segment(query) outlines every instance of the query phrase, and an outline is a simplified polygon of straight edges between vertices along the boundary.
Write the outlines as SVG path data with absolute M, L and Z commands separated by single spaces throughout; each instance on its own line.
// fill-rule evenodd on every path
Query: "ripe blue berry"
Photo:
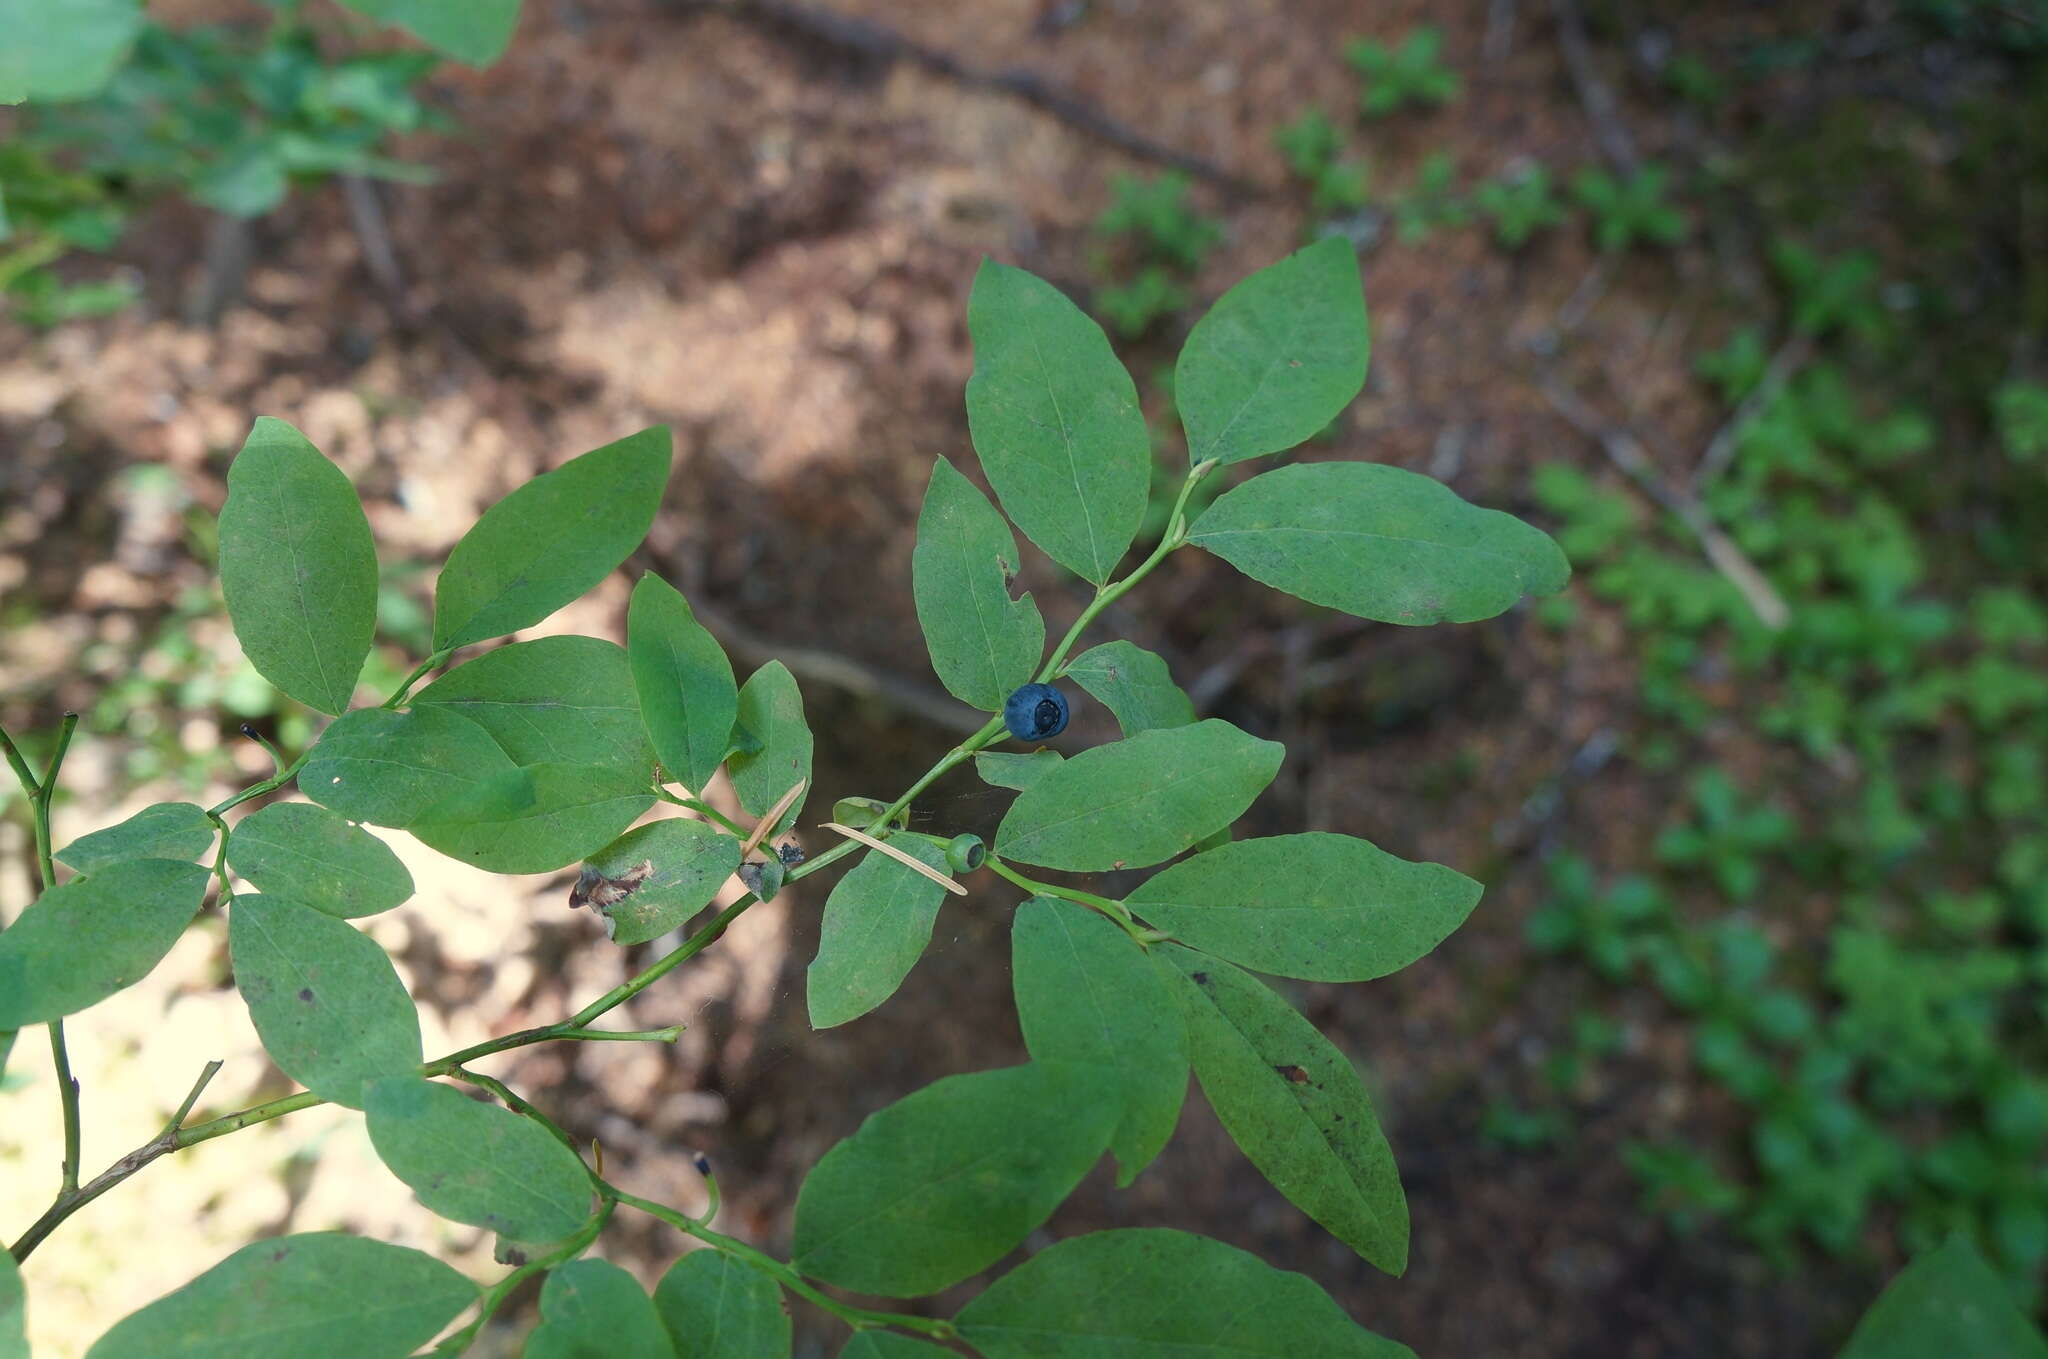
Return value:
M 1065 695 L 1051 685 L 1032 683 L 1018 688 L 1006 701 L 1003 714 L 1006 727 L 1014 738 L 1029 741 L 1048 739 L 1065 729 L 1069 716 L 1069 703 Z

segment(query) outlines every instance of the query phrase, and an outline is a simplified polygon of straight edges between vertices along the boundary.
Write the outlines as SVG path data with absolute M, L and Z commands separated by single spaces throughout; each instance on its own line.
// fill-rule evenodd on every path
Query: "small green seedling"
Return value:
M 1190 453 L 1163 534 L 1138 547 L 1154 455 L 1132 382 L 1102 330 L 1054 287 L 1022 269 L 986 262 L 969 298 L 968 432 L 994 499 L 946 459 L 934 464 L 917 523 L 909 592 L 938 680 L 989 719 L 892 800 L 840 796 L 818 843 L 801 845 L 816 742 L 792 671 L 772 660 L 742 679 L 680 591 L 650 571 L 631 590 L 624 644 L 569 635 L 506 642 L 605 580 L 638 548 L 660 510 L 672 466 L 669 432 L 651 428 L 568 461 L 492 505 L 456 544 L 437 578 L 427 654 L 379 700 L 360 691 L 379 616 L 378 548 L 354 486 L 296 428 L 260 418 L 233 462 L 218 525 L 220 583 L 241 649 L 267 682 L 329 722 L 270 776 L 211 806 L 168 802 L 58 848 L 48 818 L 76 719 L 65 720 L 38 765 L 0 733 L 31 810 L 40 894 L 0 938 L 0 1031 L 47 1025 L 59 1073 L 69 1072 L 64 1026 L 159 965 L 203 909 L 224 915 L 235 983 L 268 1058 L 304 1091 L 244 1110 L 196 1115 L 213 1062 L 161 1134 L 88 1181 L 80 1178 L 80 1087 L 59 1080 L 63 1183 L 0 1261 L 0 1350 L 21 1353 L 22 1296 L 14 1269 L 83 1206 L 159 1158 L 320 1103 L 360 1112 L 369 1145 L 429 1214 L 495 1235 L 509 1269 L 485 1288 L 424 1252 L 340 1232 L 295 1233 L 254 1242 L 109 1329 L 91 1359 L 274 1353 L 282 1335 L 303 1351 L 401 1359 L 467 1316 L 432 1352 L 460 1355 L 522 1283 L 539 1278 L 539 1322 L 526 1354 L 789 1356 L 791 1296 L 852 1327 L 851 1355 L 971 1352 L 1002 1359 L 1103 1347 L 1136 1356 L 1255 1333 L 1300 1354 L 1409 1355 L 1360 1327 L 1317 1286 L 1231 1246 L 1164 1226 L 1042 1239 L 1052 1213 L 1107 1153 L 1127 1186 L 1172 1138 L 1192 1076 L 1255 1170 L 1363 1260 L 1395 1275 L 1408 1263 L 1409 1213 L 1392 1149 L 1357 1065 L 1261 976 L 1327 983 L 1377 979 L 1421 959 L 1468 918 L 1479 883 L 1329 831 L 1234 840 L 1230 830 L 1281 769 L 1283 746 L 1195 709 L 1164 658 L 1117 638 L 1083 642 L 1169 555 L 1195 549 L 1311 604 L 1402 627 L 1488 619 L 1567 583 L 1566 558 L 1542 532 L 1409 470 L 1348 460 L 1257 468 L 1195 512 L 1195 492 L 1224 469 L 1292 449 L 1328 425 L 1362 388 L 1369 344 L 1355 248 L 1335 238 L 1306 248 L 1224 293 L 1181 347 L 1173 386 Z M 719 1191 L 702 1156 L 703 1205 L 691 1211 L 626 1191 L 548 1109 L 471 1064 L 536 1043 L 675 1040 L 681 1025 L 622 1032 L 601 1023 L 630 999 L 643 1014 L 675 1004 L 662 979 L 717 943 L 754 906 L 848 860 L 824 902 L 804 1000 L 819 1030 L 860 1019 L 904 986 L 950 899 L 1011 913 L 1012 987 L 1028 1061 L 941 1079 L 876 1111 L 809 1169 L 795 1203 L 787 1260 L 716 1227 Z M 370 825 L 490 873 L 555 874 L 592 950 L 660 942 L 656 959 L 569 1016 L 430 1058 L 413 1000 L 386 950 L 353 923 L 414 895 L 406 868 Z M 969 762 L 991 786 L 1017 790 L 992 839 L 904 828 L 925 790 Z M 661 1221 L 699 1243 L 648 1292 L 624 1270 L 588 1256 L 623 1209 Z M 1073 623 L 1050 645 L 1038 601 L 1013 594 L 1019 533 L 1086 586 Z M 1028 1239 L 1039 1247 L 946 1317 L 844 1300 L 928 1298 L 1011 1260 Z M 1103 704 L 1121 735 L 1088 746 L 1066 730 L 1074 689 Z
M 1686 238 L 1688 224 L 1683 213 L 1665 200 L 1670 172 L 1662 165 L 1646 163 L 1625 179 L 1597 167 L 1584 168 L 1573 180 L 1573 193 L 1579 204 L 1591 214 L 1593 239 L 1602 252 L 1616 253 L 1643 243 L 1671 246 Z
M 1532 165 L 1518 172 L 1485 182 L 1473 192 L 1472 203 L 1479 213 L 1491 221 L 1495 240 L 1504 250 L 1519 250 L 1540 231 L 1562 224 L 1566 219 L 1565 207 L 1554 190 L 1548 170 L 1540 165 Z
M 1459 76 L 1442 63 L 1443 31 L 1430 25 L 1411 30 L 1401 42 L 1391 47 L 1375 40 L 1355 39 L 1346 45 L 1346 59 L 1361 77 L 1360 113 L 1369 118 L 1383 117 L 1409 107 L 1435 107 L 1454 101 L 1462 91 Z
M 1128 279 L 1097 290 L 1096 303 L 1122 337 L 1137 338 L 1165 317 L 1185 309 L 1192 300 L 1184 281 L 1199 268 L 1222 237 L 1221 223 L 1199 212 L 1188 199 L 1193 182 L 1181 172 L 1168 172 L 1148 179 L 1121 173 L 1112 181 L 1112 201 L 1095 222 L 1093 231 L 1103 247 L 1095 262 L 1096 272 Z

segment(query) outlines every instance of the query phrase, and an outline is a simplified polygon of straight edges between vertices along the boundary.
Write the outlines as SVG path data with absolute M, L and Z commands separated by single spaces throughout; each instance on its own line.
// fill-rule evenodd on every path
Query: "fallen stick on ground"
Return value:
M 1736 588 L 1760 621 L 1773 630 L 1781 630 L 1789 620 L 1789 608 L 1774 587 L 1716 523 L 1702 502 L 1691 491 L 1673 486 L 1662 474 L 1637 438 L 1625 428 L 1603 421 L 1576 396 L 1546 376 L 1537 382 L 1539 390 L 1568 423 L 1599 446 L 1608 459 L 1656 503 L 1677 516 L 1695 536 L 1711 564 Z
M 1017 67 L 990 69 L 978 67 L 875 22 L 784 0 L 709 0 L 702 7 L 723 12 L 768 29 L 794 33 L 848 55 L 883 62 L 905 60 L 964 85 L 1007 93 L 1137 158 L 1173 168 L 1247 196 L 1263 196 L 1273 191 L 1267 186 L 1246 179 L 1205 158 L 1174 149 L 1128 127 L 1078 97 L 1055 86 L 1036 73 Z

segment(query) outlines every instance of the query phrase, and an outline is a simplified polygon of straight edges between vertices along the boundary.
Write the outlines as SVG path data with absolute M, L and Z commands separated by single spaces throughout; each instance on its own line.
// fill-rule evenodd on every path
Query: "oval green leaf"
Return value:
M 760 667 L 742 686 L 738 694 L 737 724 L 751 736 L 753 749 L 727 757 L 727 772 L 740 806 L 749 816 L 762 816 L 798 782 L 811 778 L 814 740 L 805 720 L 802 699 L 796 680 L 780 660 L 771 660 Z M 804 799 L 800 797 L 785 810 L 772 834 L 780 835 L 796 824 Z
M 476 791 L 494 776 L 517 768 L 511 760 L 480 726 L 440 706 L 400 712 L 379 708 L 354 710 L 331 723 L 311 752 L 296 781 L 307 797 L 351 820 L 403 829 L 437 805 Z
M 801 1273 L 859 1292 L 906 1298 L 935 1292 L 989 1267 L 1043 1223 L 1101 1155 L 1122 1112 L 1113 1069 L 1037 1063 L 944 1078 L 871 1115 L 856 1133 L 830 1150 L 807 1175 L 796 1205 L 793 1262 Z
M 372 915 L 400 905 L 413 895 L 414 885 L 408 870 L 388 845 L 333 811 L 310 803 L 272 803 L 234 825 L 227 849 L 228 866 L 263 892 L 282 897 L 344 920 Z
M 871 851 L 834 886 L 823 911 L 818 952 L 807 972 L 807 1004 L 814 1029 L 830 1028 L 868 1013 L 893 995 L 928 945 L 946 888 L 887 855 Z M 940 872 L 948 871 L 943 850 L 927 839 L 899 835 L 891 844 Z
M 1407 1263 L 1409 1223 L 1407 1206 L 1392 1153 L 1355 1067 L 1307 1020 L 1260 982 L 1228 963 L 1170 944 L 1154 951 L 1180 972 L 1194 1068 L 1206 1097 L 1237 1145 L 1279 1191 L 1370 1263 L 1391 1274 L 1402 1274 Z
M 666 818 L 634 829 L 589 857 L 577 891 L 606 922 L 607 935 L 622 946 L 646 942 L 680 926 L 711 901 L 721 885 L 738 869 L 740 861 L 739 841 L 708 824 L 681 818 Z
M 476 790 L 476 797 L 440 804 L 407 827 L 419 840 L 442 853 L 488 871 L 502 873 L 545 873 L 574 863 L 613 841 L 655 802 L 643 770 L 545 763 L 511 771 L 499 778 L 504 782 Z M 500 791 L 509 794 L 516 789 L 521 796 L 499 798 Z
M 995 850 L 1001 857 L 1071 871 L 1099 871 L 1151 865 L 1169 859 L 1236 820 L 1276 775 L 1285 752 L 1279 743 L 1260 740 L 1217 718 L 1186 726 L 1149 731 L 1085 751 L 1053 767 L 1021 793 L 998 829 Z
M 1947 1359 L 2048 1359 L 2048 1342 L 2018 1305 L 2010 1286 L 1960 1233 L 1936 1249 L 1918 1256 L 1890 1282 L 1856 1327 L 1837 1359 L 1922 1359 L 1929 1355 Z
M 654 1302 L 677 1354 L 697 1359 L 777 1359 L 792 1352 L 792 1325 L 783 1307 L 778 1284 L 758 1271 L 713 1249 L 699 1249 L 682 1256 L 665 1273 L 654 1291 Z
M 1219 497 L 1194 524 L 1188 538 L 1253 578 L 1310 602 L 1376 621 L 1405 625 L 1475 621 L 1496 616 L 1527 595 L 1547 595 L 1564 588 L 1571 570 L 1561 550 L 1545 533 L 1503 512 L 1475 507 L 1432 478 L 1389 466 L 1355 461 L 1289 465 L 1259 475 Z
M 1185 726 L 1196 721 L 1191 699 L 1173 682 L 1164 658 L 1121 639 L 1094 647 L 1069 662 L 1064 673 L 1112 711 L 1125 737 L 1147 730 Z
M 548 1272 L 538 1303 L 542 1321 L 527 1339 L 522 1359 L 674 1359 L 677 1353 L 651 1299 L 629 1272 L 610 1262 L 588 1258 L 569 1261 Z
M 0 937 L 0 1030 L 16 1029 L 81 1011 L 141 979 L 168 953 L 201 905 L 209 875 L 200 865 L 157 859 L 138 859 L 117 863 L 41 894 Z
M 1325 1291 L 1306 1276 L 1273 1268 L 1253 1254 L 1211 1239 L 1165 1229 L 1115 1229 L 1054 1243 L 997 1280 L 957 1314 L 963 1336 L 988 1359 L 1129 1359 L 1157 1355 L 1188 1359 L 1415 1359 L 1412 1350 L 1357 1326 Z
M 469 0 L 453 5 L 446 0 L 342 0 L 348 7 L 373 18 L 399 26 L 430 46 L 471 66 L 485 66 L 496 60 L 508 45 L 519 16 L 520 0 Z
M 288 423 L 266 417 L 258 419 L 228 473 L 228 495 L 219 516 L 219 573 L 235 635 L 254 668 L 281 691 L 319 711 L 336 715 L 348 709 L 375 631 L 378 585 L 375 548 L 367 518 L 348 478 Z
M 665 581 L 649 573 L 636 584 L 629 606 L 627 651 L 639 709 L 664 773 L 700 794 L 729 751 L 737 713 L 737 689 L 731 665 L 716 639 L 698 623 L 685 598 Z
M 414 707 L 436 706 L 462 715 L 482 728 L 516 764 L 564 763 L 635 770 L 644 780 L 650 776 L 654 757 L 640 715 L 624 649 L 609 641 L 581 636 L 555 636 L 501 646 L 449 671 L 412 697 Z
M 1159 872 L 1126 898 L 1127 907 L 1185 944 L 1261 973 L 1320 981 L 1363 981 L 1393 973 L 1426 954 L 1464 922 L 1481 896 L 1480 884 L 1442 865 L 1406 861 L 1357 838 L 1327 833 L 1307 833 L 1234 842 L 1200 854 Z
M 345 921 L 283 898 L 246 895 L 235 898 L 230 911 L 230 945 L 236 983 L 266 1051 L 286 1074 L 320 1097 L 355 1109 L 364 1107 L 364 1085 L 382 1078 L 415 1074 L 424 1057 L 417 1010 L 385 950 Z
M 913 590 L 917 613 L 934 670 L 947 690 L 971 706 L 989 712 L 999 711 L 1011 693 L 1032 679 L 1044 651 L 1044 622 L 1029 593 L 1012 600 L 1009 585 L 1019 568 L 1019 555 L 1008 525 L 968 479 L 942 457 L 936 461 L 918 521 L 913 561 Z
M 83 874 L 90 874 L 120 861 L 145 858 L 190 861 L 204 854 L 213 844 L 215 828 L 202 809 L 193 803 L 156 803 L 115 825 L 80 837 L 52 856 Z
M 454 1087 L 414 1078 L 380 1080 L 369 1087 L 365 1107 L 370 1138 L 380 1159 L 433 1212 L 452 1221 L 475 1225 L 522 1242 L 551 1242 L 571 1234 L 590 1218 L 592 1185 L 581 1159 L 540 1124 L 502 1107 L 470 1098 Z
M 665 426 L 651 428 L 578 457 L 526 483 L 488 509 L 453 548 L 437 582 L 433 646 L 438 652 L 530 627 L 589 590 L 626 559 L 644 537 L 661 502 L 671 461 L 671 434 Z
M 1133 383 L 1100 327 L 1053 286 L 1023 270 L 986 260 L 976 274 L 967 313 L 976 366 L 965 390 L 971 437 L 991 486 L 1018 527 L 1054 560 L 1097 585 L 1105 584 L 1141 526 L 1152 476 L 1151 442 Z
M 260 1240 L 243 1247 L 189 1283 L 119 1322 L 88 1351 L 88 1359 L 219 1359 L 225 1355 L 320 1355 L 324 1359 L 398 1359 L 429 1340 L 479 1296 L 477 1286 L 452 1268 L 419 1251 L 334 1231 Z
M 1109 1145 L 1119 1164 L 1118 1185 L 1125 1186 L 1158 1155 L 1174 1132 L 1188 1085 L 1189 1061 L 1186 1028 L 1178 997 L 1144 951 L 1125 931 L 1096 911 L 1069 901 L 1039 896 L 1024 903 L 1015 915 L 1012 932 L 1014 994 L 1026 1045 L 1033 1060 L 1090 1064 L 1116 1071 L 1125 1106 Z
M 1188 439 L 1190 462 L 1230 462 L 1292 448 L 1326 428 L 1361 390 L 1368 365 L 1369 335 L 1356 251 L 1349 239 L 1333 235 L 1245 278 L 1222 296 L 1192 329 L 1176 363 L 1174 393 Z

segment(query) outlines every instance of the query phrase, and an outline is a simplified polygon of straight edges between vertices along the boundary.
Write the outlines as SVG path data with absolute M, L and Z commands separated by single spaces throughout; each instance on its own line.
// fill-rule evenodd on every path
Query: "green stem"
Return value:
M 580 1255 L 600 1234 L 613 1212 L 615 1204 L 609 1199 L 603 1199 L 597 1212 L 586 1225 L 556 1249 L 515 1269 L 485 1291 L 480 1300 L 478 1314 L 469 1324 L 440 1342 L 431 1353 L 435 1355 L 460 1355 L 468 1349 L 484 1326 L 518 1286 L 526 1280 Z
M 273 761 L 275 771 L 281 772 L 289 763 L 275 745 L 262 735 L 249 723 L 244 722 L 239 729 L 242 735 L 258 744 L 270 757 Z
M 80 1086 L 72 1071 L 63 1021 L 57 1018 L 47 1024 L 59 1092 L 64 1145 L 58 1201 L 75 1197 L 79 1191 L 79 1171 L 81 1151 Z M 80 717 L 75 713 L 65 713 L 54 746 L 31 799 L 40 893 L 49 891 L 56 883 L 49 812 L 61 768 Z
M 1045 683 L 1064 674 L 1069 651 L 1095 617 L 1148 575 L 1166 556 L 1186 542 L 1187 528 L 1184 512 L 1186 504 L 1195 487 L 1216 465 L 1212 460 L 1194 466 L 1185 479 L 1170 513 L 1167 528 L 1152 552 L 1122 580 L 1098 587 L 1094 598 L 1076 619 L 1038 675 L 1038 682 Z
M 659 1029 L 622 1031 L 575 1028 L 563 1029 L 552 1036 L 558 1039 L 585 1041 L 647 1041 L 667 1043 L 675 1043 L 686 1029 L 687 1025 L 678 1024 Z
M 0 726 L 0 750 L 4 750 L 6 761 L 11 767 L 26 796 L 32 799 L 37 795 L 40 786 L 22 753 L 4 728 Z
M 218 823 L 224 813 L 250 800 L 267 795 L 293 780 L 309 758 L 310 750 L 299 756 L 288 765 L 280 769 L 271 777 L 242 790 L 208 809 L 207 815 Z
M 956 1339 L 959 1333 L 950 1321 L 859 1308 L 842 1303 L 809 1284 L 789 1265 L 737 1239 L 711 1229 L 699 1221 L 665 1205 L 638 1198 L 606 1183 L 602 1191 L 611 1199 L 658 1218 L 727 1255 L 771 1276 L 783 1287 L 822 1308 L 857 1330 L 888 1326 L 900 1327 L 943 1340 Z
M 669 803 L 698 813 L 717 824 L 743 841 L 751 832 L 751 828 L 743 826 L 700 799 L 678 796 L 657 785 L 653 791 L 658 798 Z
M 429 672 L 445 662 L 455 648 L 448 648 L 436 652 L 418 665 L 397 687 L 380 706 L 387 709 L 395 708 L 402 704 L 415 684 Z
M 986 860 L 986 865 L 1017 886 L 1034 894 L 1060 897 L 1089 907 L 1109 917 L 1143 946 L 1169 938 L 1161 932 L 1145 928 L 1136 921 L 1122 902 L 1072 888 L 1038 881 L 1022 875 L 991 853 Z

